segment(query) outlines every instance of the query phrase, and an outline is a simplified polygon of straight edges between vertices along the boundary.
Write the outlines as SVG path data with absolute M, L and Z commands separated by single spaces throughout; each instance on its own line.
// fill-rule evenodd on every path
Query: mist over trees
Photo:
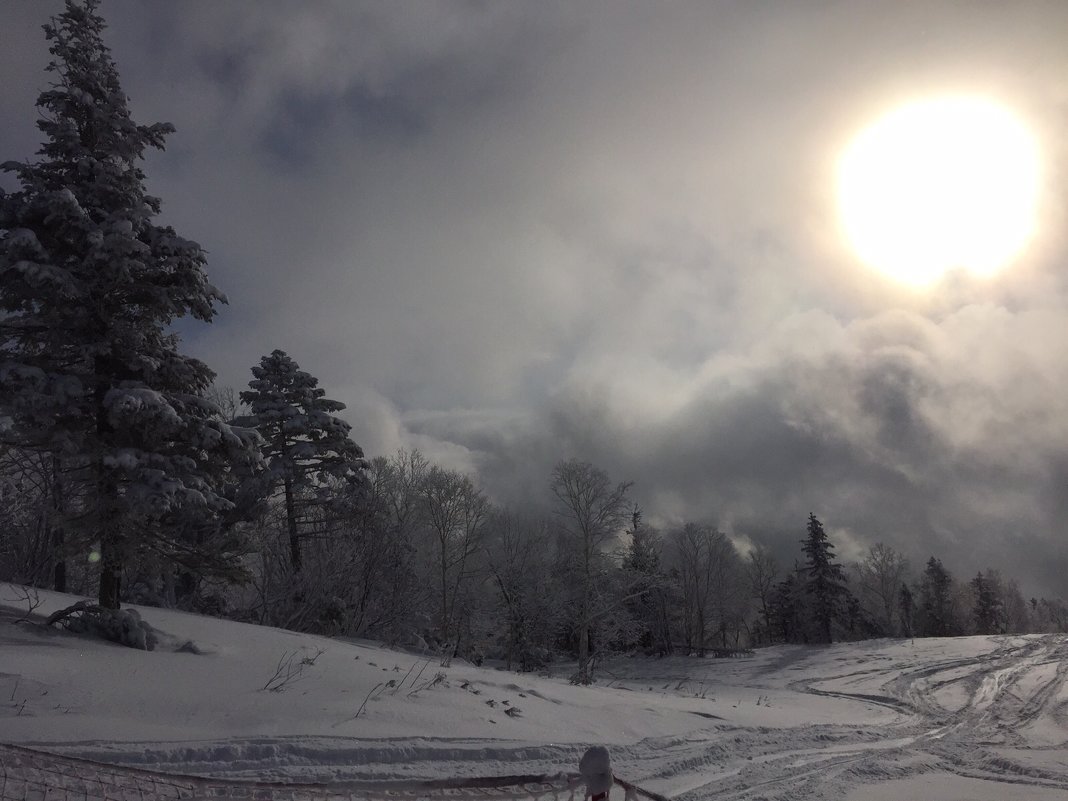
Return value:
M 157 220 L 162 202 L 146 193 L 141 165 L 146 148 L 162 148 L 171 126 L 133 123 L 94 1 L 72 3 L 46 27 L 54 84 L 38 100 L 44 142 L 34 162 L 6 162 L 20 189 L 0 196 L 0 579 L 94 596 L 106 610 L 128 603 L 174 607 L 321 634 L 376 638 L 450 658 L 496 659 L 512 670 L 551 670 L 560 659 L 577 661 L 572 681 L 593 682 L 600 658 L 613 653 L 729 655 L 773 643 L 829 643 L 846 639 L 1068 631 L 1068 607 L 1061 600 L 1025 599 L 1014 580 L 990 568 L 962 581 L 933 554 L 919 571 L 890 546 L 877 542 L 853 565 L 838 561 L 835 537 L 815 514 L 798 523 L 798 549 L 780 562 L 755 531 L 738 541 L 709 520 L 668 521 L 660 530 L 642 518 L 639 486 L 565 453 L 522 507 L 498 507 L 468 475 L 433 464 L 416 450 L 366 458 L 320 381 L 277 348 L 252 367 L 247 390 L 215 387 L 210 367 L 183 354 L 171 324 L 188 316 L 208 324 L 225 298 L 207 279 L 205 251 Z

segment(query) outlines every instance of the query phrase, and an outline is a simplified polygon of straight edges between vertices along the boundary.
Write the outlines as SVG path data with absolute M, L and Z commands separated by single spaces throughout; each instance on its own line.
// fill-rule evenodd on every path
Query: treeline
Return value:
M 447 658 L 497 656 L 513 668 L 534 669 L 565 653 L 578 659 L 577 681 L 588 681 L 597 658 L 610 652 L 702 653 L 776 642 L 816 642 L 847 638 L 1065 629 L 1068 617 L 1061 602 L 1023 601 L 1015 584 L 990 570 L 960 583 L 934 558 L 917 577 L 891 548 L 877 545 L 859 565 L 842 567 L 819 520 L 812 516 L 795 565 L 786 571 L 761 546 L 745 554 L 713 526 L 693 521 L 659 532 L 644 524 L 629 483 L 615 483 L 594 464 L 560 461 L 524 509 L 498 508 L 468 476 L 431 464 L 416 451 L 367 460 L 317 380 L 279 349 L 254 364 L 248 387 L 235 395 L 215 388 L 210 367 L 182 353 L 173 323 L 188 316 L 209 323 L 226 297 L 208 281 L 202 248 L 156 221 L 162 202 L 146 192 L 141 165 L 146 148 L 162 148 L 171 125 L 137 125 L 131 117 L 94 0 L 70 1 L 47 26 L 53 82 L 38 98 L 38 126 L 45 137 L 36 161 L 0 164 L 20 185 L 0 200 L 0 579 L 96 596 L 95 619 L 105 631 L 122 628 L 116 612 L 124 601 L 163 605 L 302 630 L 420 645 Z
M 804 643 L 843 639 L 865 639 L 879 637 L 935 637 L 980 634 L 1009 634 L 1068 631 L 1068 606 L 1061 599 L 1025 598 L 1016 581 L 991 568 L 965 580 L 957 580 L 939 559 L 932 555 L 918 573 L 901 553 L 883 543 L 872 545 L 861 560 L 844 568 L 833 562 L 833 549 L 815 516 L 809 519 L 808 536 L 804 544 L 805 559 L 794 563 L 786 573 L 760 548 L 749 554 L 750 585 L 761 610 L 759 625 L 752 630 L 762 641 Z M 824 542 L 826 558 L 814 560 L 811 555 L 815 542 Z
M 121 593 L 127 601 L 178 608 L 323 634 L 373 638 L 479 662 L 491 657 L 516 670 L 543 669 L 559 658 L 579 659 L 575 681 L 589 681 L 598 658 L 617 653 L 706 655 L 783 642 L 812 643 L 864 638 L 1068 631 L 1068 607 L 1059 601 L 1024 599 L 1015 583 L 990 569 L 960 582 L 933 556 L 917 575 L 902 555 L 878 543 L 858 563 L 841 566 L 820 520 L 811 515 L 795 561 L 788 569 L 759 544 L 745 554 L 715 526 L 690 521 L 662 532 L 644 523 L 628 482 L 615 483 L 597 466 L 574 460 L 560 462 L 528 509 L 498 508 L 466 475 L 434 465 L 414 450 L 365 461 L 327 408 L 338 409 L 285 354 L 275 352 L 258 366 L 252 388 L 240 394 L 250 407 L 233 418 L 258 424 L 266 469 L 250 475 L 237 493 L 244 518 L 162 551 L 158 533 L 142 538 L 122 562 Z M 7 498 L 0 521 L 3 578 L 90 594 L 102 570 L 86 532 L 77 528 L 78 494 L 55 498 L 55 460 L 8 447 L 0 464 Z M 303 403 L 287 403 L 273 386 L 303 387 Z M 304 429 L 313 418 L 335 434 L 329 449 L 327 434 Z M 274 375 L 263 365 L 287 366 Z

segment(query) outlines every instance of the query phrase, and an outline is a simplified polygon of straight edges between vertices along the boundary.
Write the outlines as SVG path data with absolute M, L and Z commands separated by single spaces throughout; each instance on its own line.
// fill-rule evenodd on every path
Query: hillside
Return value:
M 16 621 L 27 610 L 16 587 L 0 584 L 0 740 L 101 761 L 198 775 L 291 780 L 432 778 L 573 770 L 588 744 L 609 746 L 618 775 L 659 793 L 684 798 L 959 799 L 1064 799 L 1068 790 L 1068 640 L 1062 636 L 992 637 L 872 641 L 823 647 L 777 646 L 740 659 L 621 658 L 601 667 L 596 687 L 569 686 L 566 667 L 538 676 L 456 663 L 444 668 L 437 661 L 367 643 L 346 642 L 159 609 L 139 610 L 161 635 L 157 650 L 145 653 Z M 74 601 L 72 597 L 42 591 L 34 619 Z

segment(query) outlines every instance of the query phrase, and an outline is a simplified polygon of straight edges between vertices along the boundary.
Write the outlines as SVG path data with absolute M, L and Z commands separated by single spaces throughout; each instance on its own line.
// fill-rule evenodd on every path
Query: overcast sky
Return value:
M 847 560 L 879 540 L 903 550 L 918 566 L 934 553 L 963 579 L 991 566 L 1020 579 L 1026 592 L 1068 595 L 1068 152 L 1068 2 L 833 2 L 269 2 L 104 0 L 111 44 L 137 122 L 170 121 L 178 130 L 146 166 L 151 191 L 163 198 L 164 220 L 208 249 L 211 279 L 231 298 L 213 325 L 182 325 L 187 349 L 218 371 L 220 384 L 244 387 L 252 364 L 275 347 L 285 350 L 338 400 L 368 456 L 416 446 L 438 463 L 471 472 L 498 501 L 543 500 L 553 462 L 576 455 L 635 485 L 635 496 L 653 521 L 708 520 L 734 536 L 794 553 L 809 511 L 821 517 Z M 854 132 L 898 103 L 943 92 L 981 93 L 1007 104 L 1026 122 L 1042 148 L 1044 184 L 1037 238 L 1017 262 L 991 282 L 953 275 L 928 291 L 910 290 L 860 265 L 840 237 L 834 204 L 834 162 Z M 4 0 L 0 20 L 0 160 L 30 158 L 38 146 L 34 104 L 49 56 L 40 26 L 61 4 L 48 0 Z

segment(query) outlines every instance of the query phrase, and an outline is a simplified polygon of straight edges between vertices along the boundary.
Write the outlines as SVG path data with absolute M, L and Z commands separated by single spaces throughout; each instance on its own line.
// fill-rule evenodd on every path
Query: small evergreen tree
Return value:
M 138 125 L 131 118 L 115 64 L 101 37 L 105 27 L 96 0 L 68 1 L 65 10 L 44 27 L 53 59 L 48 68 L 56 79 L 37 101 L 44 142 L 34 163 L 7 162 L 1 167 L 16 176 L 21 189 L 0 198 L 0 425 L 5 441 L 56 455 L 62 482 L 77 482 L 84 501 L 81 509 L 72 510 L 85 543 L 96 542 L 100 566 L 99 603 L 106 608 L 119 608 L 121 578 L 129 561 L 148 551 L 169 560 L 174 554 L 174 530 L 192 517 L 217 515 L 231 508 L 213 479 L 220 465 L 257 459 L 254 433 L 235 430 L 220 420 L 217 407 L 204 397 L 213 375 L 203 363 L 181 354 L 170 324 L 184 315 L 210 322 L 223 295 L 207 281 L 202 248 L 152 220 L 160 213 L 160 200 L 147 194 L 140 164 L 146 147 L 162 148 L 170 124 Z M 214 550 L 213 562 L 227 562 L 231 556 Z
M 318 379 L 300 369 L 296 362 L 283 351 L 276 349 L 252 368 L 253 378 L 249 383 L 250 389 L 240 393 L 240 400 L 250 408 L 250 414 L 238 419 L 241 424 L 256 427 L 263 439 L 262 451 L 268 465 L 268 474 L 276 491 L 279 486 L 283 489 L 292 570 L 299 573 L 302 563 L 300 541 L 302 535 L 298 511 L 298 496 L 301 491 L 319 489 L 317 500 L 323 500 L 328 478 L 336 478 L 360 481 L 366 466 L 362 450 L 350 437 L 350 425 L 333 414 L 344 409 L 344 403 L 325 398 L 325 391 L 318 387 Z
M 642 510 L 635 504 L 630 513 L 630 539 L 623 557 L 623 566 L 631 596 L 624 604 L 634 624 L 634 644 L 647 650 L 653 648 L 655 636 L 658 627 L 657 600 L 654 595 L 654 589 L 657 585 L 660 573 L 660 553 L 655 532 L 642 524 Z
M 807 530 L 809 535 L 803 541 L 803 550 L 807 559 L 805 588 L 810 600 L 812 617 L 824 642 L 830 643 L 832 639 L 832 623 L 840 616 L 843 604 L 847 602 L 850 595 L 841 565 L 834 561 L 834 547 L 830 542 L 821 523 L 814 514 L 810 514 Z
M 636 645 L 648 651 L 653 650 L 662 655 L 670 652 L 670 637 L 663 588 L 664 581 L 660 561 L 660 539 L 655 530 L 643 524 L 641 510 L 636 504 L 631 513 L 630 539 L 621 566 L 627 577 L 626 583 L 630 597 L 625 605 L 636 626 Z
M 770 603 L 770 619 L 773 627 L 781 636 L 783 642 L 808 642 L 808 634 L 804 624 L 804 618 L 807 606 L 801 574 L 801 570 L 795 563 L 795 568 L 780 582 L 775 587 L 772 593 Z
M 865 613 L 858 598 L 847 589 L 842 609 L 845 626 L 849 639 L 853 640 L 862 639 L 868 639 L 881 633 L 875 624 Z
M 660 552 L 655 531 L 643 525 L 641 509 L 636 505 L 631 510 L 631 527 L 627 532 L 630 536 L 626 553 L 623 558 L 623 568 L 643 576 L 657 576 L 660 571 Z

